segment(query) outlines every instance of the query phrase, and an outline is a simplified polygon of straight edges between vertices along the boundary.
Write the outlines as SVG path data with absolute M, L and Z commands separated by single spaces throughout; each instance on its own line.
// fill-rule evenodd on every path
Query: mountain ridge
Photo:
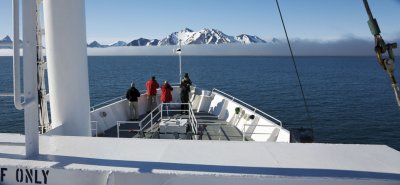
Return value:
M 254 35 L 245 34 L 241 34 L 237 36 L 232 36 L 228 35 L 221 31 L 216 29 L 212 29 L 204 28 L 198 31 L 194 31 L 189 28 L 185 28 L 177 32 L 174 32 L 168 35 L 161 39 L 150 39 L 141 37 L 133 40 L 129 42 L 121 41 L 114 42 L 113 44 L 107 45 L 103 45 L 96 41 L 91 42 L 87 47 L 94 48 L 115 47 L 138 46 L 163 46 L 180 45 L 178 44 L 185 45 L 208 44 L 227 44 L 231 43 L 250 44 L 267 43 L 266 41 Z
M 266 41 L 254 35 L 245 34 L 241 34 L 237 36 L 230 36 L 219 30 L 215 29 L 204 28 L 198 31 L 194 31 L 189 28 L 185 28 L 179 31 L 174 32 L 160 39 L 150 39 L 141 37 L 127 42 L 125 41 L 116 41 L 111 44 L 106 45 L 96 41 L 91 42 L 87 44 L 87 48 L 97 48 L 118 47 L 141 46 L 163 46 L 180 45 L 178 44 L 185 45 L 213 44 L 215 45 L 222 44 L 236 43 L 243 44 L 250 44 L 267 43 Z M 12 48 L 12 41 L 9 35 L 0 40 L 0 48 Z
M 4 38 L 0 40 L 0 49 L 12 49 L 12 43 L 13 43 L 10 37 L 11 36 L 6 35 L 6 37 L 4 37 Z

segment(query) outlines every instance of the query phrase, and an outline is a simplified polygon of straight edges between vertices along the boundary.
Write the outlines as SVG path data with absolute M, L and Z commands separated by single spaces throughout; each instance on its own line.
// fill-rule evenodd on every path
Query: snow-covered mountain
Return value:
M 241 43 L 245 44 L 260 43 L 266 43 L 266 41 L 256 36 L 253 36 L 245 34 L 240 34 L 242 35 L 236 36 L 236 40 L 240 42 Z
M 136 39 L 127 44 L 127 46 L 146 46 L 150 41 L 149 39 L 141 38 L 137 39 Z
M 7 36 L 0 40 L 0 43 L 12 43 L 12 42 L 11 38 L 7 35 Z
M 159 42 L 159 40 L 158 39 L 154 39 L 152 40 L 143 38 L 139 38 L 139 39 L 134 40 L 127 44 L 127 46 L 157 46 Z
M 7 35 L 6 37 L 0 40 L 0 48 L 11 49 L 12 47 L 12 42 L 11 38 Z
M 89 45 L 88 43 L 88 47 L 93 48 L 101 48 L 108 47 L 106 45 L 102 45 L 98 42 L 96 41 L 91 42 Z
M 275 44 L 279 44 L 283 42 L 277 38 L 274 37 L 271 41 L 271 42 Z
M 234 43 L 249 44 L 266 43 L 266 41 L 256 36 L 246 34 L 242 34 L 237 36 L 232 36 L 228 35 L 221 31 L 216 29 L 211 29 L 205 28 L 198 31 L 194 31 L 188 28 L 182 30 L 177 32 L 174 32 L 161 39 L 153 39 L 141 38 L 133 40 L 128 43 L 123 41 L 119 41 L 113 44 L 109 45 L 102 45 L 95 41 L 88 45 L 88 47 L 104 47 L 127 46 L 158 46 L 177 45 L 181 42 L 182 45 L 203 44 L 223 44 Z
M 174 32 L 161 39 L 151 39 L 141 38 L 133 40 L 129 42 L 122 41 L 118 41 L 112 44 L 108 45 L 103 45 L 96 41 L 94 41 L 87 45 L 87 47 L 94 48 L 116 47 L 129 46 L 160 46 L 175 45 L 179 45 L 179 41 L 183 45 L 206 44 L 223 44 L 234 43 L 249 44 L 266 43 L 266 41 L 256 36 L 246 34 L 242 34 L 237 36 L 232 36 L 228 35 L 221 31 L 216 29 L 211 29 L 205 28 L 198 31 L 194 31 L 188 28 L 182 30 L 177 32 Z M 12 42 L 11 37 L 7 36 L 0 41 L 0 48 L 12 48 Z M 277 39 L 271 42 L 278 42 Z
M 108 46 L 112 47 L 125 46 L 127 46 L 127 43 L 123 41 L 118 41 L 114 43 Z
M 186 28 L 182 30 L 181 31 L 172 33 L 159 41 L 158 46 L 173 45 L 179 45 L 179 41 L 181 40 L 183 45 L 184 43 L 184 41 L 188 39 L 193 32 L 191 29 L 187 28 Z
M 172 33 L 160 41 L 159 46 L 168 45 L 178 45 L 180 40 L 182 45 L 199 44 L 218 44 L 235 43 L 239 41 L 235 39 L 235 37 L 224 34 L 223 32 L 215 29 L 209 29 L 205 28 L 201 30 L 196 32 L 188 28 L 186 28 L 182 30 L 181 31 Z
M 156 39 L 153 39 L 153 41 L 152 39 L 148 45 L 149 46 L 157 46 L 159 44 L 160 40 Z

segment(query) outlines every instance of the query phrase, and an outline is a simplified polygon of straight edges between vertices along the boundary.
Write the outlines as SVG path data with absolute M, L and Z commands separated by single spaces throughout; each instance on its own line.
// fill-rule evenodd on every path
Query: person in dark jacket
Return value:
M 181 106 L 182 114 L 187 114 L 186 110 L 189 108 L 187 103 L 189 103 L 189 99 L 190 87 L 192 84 L 192 83 L 188 75 L 188 73 L 185 73 L 184 77 L 181 82 L 180 86 L 181 90 L 180 96 L 182 105 Z
M 155 79 L 155 76 L 152 76 L 152 78 L 146 82 L 147 96 L 148 103 L 148 107 L 147 109 L 149 113 L 153 108 L 154 103 L 156 103 L 156 100 L 157 88 L 159 88 L 159 84 L 158 83 Z
M 135 84 L 133 83 L 131 83 L 131 87 L 127 90 L 126 95 L 126 97 L 129 103 L 129 107 L 130 119 L 133 120 L 138 120 L 139 115 L 138 108 L 138 97 L 140 97 L 140 92 L 135 88 Z
M 173 89 L 169 83 L 167 82 L 169 81 L 164 81 L 164 83 L 161 88 L 161 94 L 160 99 L 162 103 L 170 103 L 172 100 L 172 93 Z M 169 115 L 168 109 L 168 105 L 165 105 L 165 106 L 167 110 L 167 115 Z

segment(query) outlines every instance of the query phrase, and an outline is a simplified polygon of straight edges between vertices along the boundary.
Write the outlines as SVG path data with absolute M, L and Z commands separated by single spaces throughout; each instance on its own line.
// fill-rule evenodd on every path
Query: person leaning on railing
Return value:
M 129 103 L 130 116 L 130 120 L 138 120 L 139 115 L 138 108 L 138 97 L 140 97 L 140 93 L 135 87 L 135 85 L 132 81 L 131 86 L 127 91 L 126 96 L 126 97 Z
M 167 80 L 165 81 L 164 82 L 164 83 L 161 88 L 161 94 L 160 99 L 162 103 L 170 103 L 172 100 L 172 93 L 170 93 L 174 90 L 173 89 L 170 84 L 169 84 Z M 168 104 L 166 104 L 167 114 L 168 115 L 169 115 L 168 108 Z
M 157 87 L 158 88 L 159 88 L 159 84 L 158 83 L 155 79 L 155 76 L 152 76 L 151 79 L 146 82 L 147 95 L 147 99 L 148 103 L 147 112 L 151 112 L 149 111 L 153 110 L 153 106 L 156 102 Z
M 184 110 L 188 110 L 188 108 L 189 108 L 187 103 L 189 103 L 189 99 L 190 87 L 192 84 L 192 83 L 188 75 L 188 73 L 185 73 L 184 77 L 181 82 L 180 86 L 181 90 L 180 96 L 182 105 L 181 106 L 181 113 L 184 114 L 189 114 Z

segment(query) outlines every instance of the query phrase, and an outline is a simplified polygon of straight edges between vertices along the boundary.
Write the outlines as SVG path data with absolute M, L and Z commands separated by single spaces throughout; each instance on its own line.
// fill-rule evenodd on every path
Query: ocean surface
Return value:
M 333 143 L 385 144 L 400 151 L 400 109 L 397 107 L 388 77 L 377 63 L 375 57 L 297 57 L 298 68 L 312 119 L 312 124 L 307 119 L 303 102 L 295 71 L 290 57 L 208 57 L 182 56 L 183 72 L 188 72 L 192 80 L 198 87 L 211 90 L 216 88 L 232 95 L 283 121 L 285 129 L 313 126 L 316 142 Z M 178 83 L 179 77 L 178 57 L 133 56 L 115 57 L 109 57 L 89 57 L 89 70 L 91 105 L 95 105 L 104 101 L 123 95 L 133 80 L 139 89 L 145 89 L 145 82 L 150 76 L 155 75 L 160 83 L 165 80 Z M 12 95 L 12 57 L 0 57 L 0 132 L 23 133 L 23 113 L 14 109 Z M 400 82 L 400 72 L 399 65 L 396 65 L 396 77 Z

